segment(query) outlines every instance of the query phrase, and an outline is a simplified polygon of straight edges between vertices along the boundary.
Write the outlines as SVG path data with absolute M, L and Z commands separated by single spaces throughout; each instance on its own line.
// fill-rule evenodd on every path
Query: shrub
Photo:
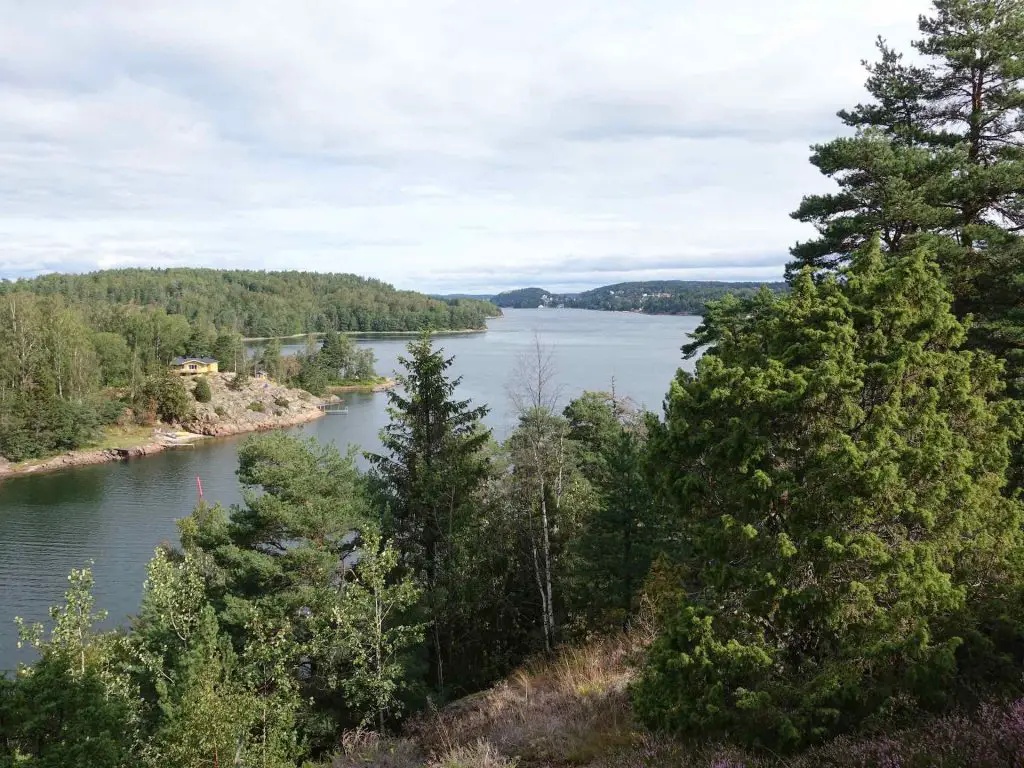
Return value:
M 220 406 L 216 406 L 214 409 L 215 414 L 219 417 L 223 417 L 227 415 L 227 411 L 224 407 Z
M 274 401 L 275 405 L 280 408 L 288 408 L 291 402 L 286 398 L 282 396 L 278 396 Z
M 212 398 L 212 392 L 209 382 L 205 377 L 201 377 L 196 381 L 193 393 L 196 401 L 202 403 L 209 403 Z
M 662 468 L 657 482 L 677 524 L 674 539 L 687 542 L 688 584 L 669 612 L 634 693 L 637 714 L 649 726 L 697 738 L 729 738 L 773 749 L 797 749 L 865 725 L 891 725 L 907 713 L 953 706 L 966 690 L 1021 679 L 1013 645 L 1023 622 L 1013 593 L 1021 535 L 1021 504 L 1002 494 L 1009 453 L 1011 411 L 1001 393 L 1001 365 L 989 355 L 961 350 L 966 330 L 950 313 L 950 298 L 927 251 L 883 258 L 876 243 L 861 252 L 841 279 L 799 276 L 790 295 L 779 299 L 765 291 L 753 299 L 712 303 L 687 352 L 710 346 L 698 363 L 696 377 L 680 371 L 669 398 L 665 424 L 651 434 L 652 466 Z
M 194 413 L 193 400 L 180 376 L 168 372 L 147 378 L 135 403 L 135 410 L 146 415 L 153 415 L 167 423 L 181 423 L 191 418 Z
M 263 403 L 254 401 L 249 403 L 247 407 L 248 410 L 261 413 L 265 412 L 265 407 Z

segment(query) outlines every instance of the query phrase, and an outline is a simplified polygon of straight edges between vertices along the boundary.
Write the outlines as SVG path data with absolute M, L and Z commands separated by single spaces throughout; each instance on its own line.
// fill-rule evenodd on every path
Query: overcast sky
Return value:
M 791 244 L 809 233 L 788 216 L 804 194 L 829 188 L 807 161 L 809 145 L 841 130 L 834 112 L 863 98 L 860 59 L 871 56 L 878 33 L 904 46 L 927 0 L 328 0 L 0 1 L 0 278 L 114 267 L 179 265 L 356 272 L 416 290 L 485 292 L 530 284 L 565 290 L 631 279 L 778 279 Z

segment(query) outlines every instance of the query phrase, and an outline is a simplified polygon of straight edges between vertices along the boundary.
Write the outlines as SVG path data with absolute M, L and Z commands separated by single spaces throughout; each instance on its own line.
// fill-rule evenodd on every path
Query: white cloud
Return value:
M 809 144 L 838 132 L 835 110 L 861 99 L 861 58 L 871 57 L 877 33 L 902 43 L 914 34 L 915 15 L 928 9 L 926 0 L 646 0 L 625 4 L 605 1 L 355 0 L 296 3 L 274 0 L 157 3 L 0 0 L 0 259 L 0 277 L 111 266 L 180 264 L 353 271 L 423 290 L 485 290 L 535 282 L 559 289 L 635 277 L 778 278 L 792 242 L 808 233 L 787 216 L 804 193 L 826 187 L 806 161 Z

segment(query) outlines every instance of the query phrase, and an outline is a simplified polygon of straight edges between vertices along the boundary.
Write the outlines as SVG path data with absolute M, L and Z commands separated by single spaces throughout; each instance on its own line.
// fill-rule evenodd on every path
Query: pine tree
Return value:
M 399 387 L 388 392 L 390 423 L 381 431 L 382 454 L 368 454 L 384 509 L 382 528 L 385 537 L 393 541 L 403 555 L 403 564 L 423 585 L 426 616 L 431 623 L 428 653 L 432 687 L 443 692 L 448 668 L 456 664 L 459 651 L 455 643 L 454 631 L 460 619 L 459 608 L 451 598 L 462 578 L 460 541 L 476 513 L 474 496 L 488 473 L 488 462 L 482 450 L 491 436 L 481 423 L 487 407 L 471 407 L 470 402 L 453 398 L 461 378 L 450 378 L 447 372 L 454 360 L 435 347 L 427 331 L 408 345 L 408 357 L 398 358 L 406 372 L 397 376 Z
M 961 350 L 967 332 L 950 312 L 950 298 L 925 250 L 885 260 L 877 241 L 857 255 L 840 280 L 828 277 L 816 285 L 806 270 L 795 280 L 791 296 L 779 299 L 765 292 L 752 301 L 713 304 L 688 352 L 709 346 L 692 377 L 681 371 L 670 392 L 666 424 L 652 435 L 657 495 L 677 524 L 676 536 L 687 545 L 685 595 L 655 643 L 635 696 L 638 713 L 650 724 L 703 737 L 725 735 L 778 749 L 804 745 L 872 718 L 892 719 L 905 707 L 950 705 L 958 691 L 1021 679 L 1019 669 L 1004 666 L 998 644 L 1021 633 L 1013 561 L 1021 545 L 1021 504 L 1002 495 L 1012 428 L 1010 409 L 1001 395 L 1000 363 L 986 353 Z
M 278 433 L 250 438 L 239 451 L 239 476 L 245 487 L 243 505 L 232 507 L 228 515 L 222 508 L 201 506 L 179 524 L 185 552 L 204 553 L 209 585 L 208 591 L 221 628 L 231 636 L 235 653 L 243 654 L 254 614 L 274 626 L 292 625 L 295 643 L 304 644 L 311 623 L 333 626 L 333 642 L 309 648 L 300 687 L 303 697 L 314 699 L 314 707 L 302 717 L 301 730 L 314 746 L 330 742 L 347 708 L 337 682 L 349 666 L 338 627 L 331 623 L 342 596 L 339 589 L 359 547 L 361 533 L 376 529 L 370 517 L 363 480 L 355 466 L 352 455 L 341 456 L 336 448 Z
M 795 246 L 788 274 L 793 278 L 804 265 L 826 270 L 842 267 L 876 231 L 886 252 L 897 254 L 925 244 L 934 251 L 954 296 L 954 311 L 958 317 L 974 316 L 968 342 L 1008 359 L 1011 394 L 1024 399 L 1024 244 L 1019 234 L 1024 228 L 1024 72 L 1024 2 L 1020 0 L 935 0 L 933 13 L 918 20 L 922 38 L 913 44 L 923 59 L 920 65 L 908 65 L 899 53 L 880 40 L 881 61 L 868 66 L 867 88 L 873 100 L 839 115 L 858 134 L 815 147 L 812 162 L 841 186 L 837 193 L 807 196 L 793 217 L 816 226 L 819 238 Z

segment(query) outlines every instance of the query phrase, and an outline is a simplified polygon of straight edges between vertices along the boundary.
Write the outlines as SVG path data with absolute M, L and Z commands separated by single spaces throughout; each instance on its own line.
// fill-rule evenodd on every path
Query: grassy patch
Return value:
M 133 448 L 153 442 L 154 436 L 152 427 L 135 425 L 125 427 L 111 426 L 105 427 L 101 439 L 95 444 L 89 446 L 84 450 L 96 449 Z

